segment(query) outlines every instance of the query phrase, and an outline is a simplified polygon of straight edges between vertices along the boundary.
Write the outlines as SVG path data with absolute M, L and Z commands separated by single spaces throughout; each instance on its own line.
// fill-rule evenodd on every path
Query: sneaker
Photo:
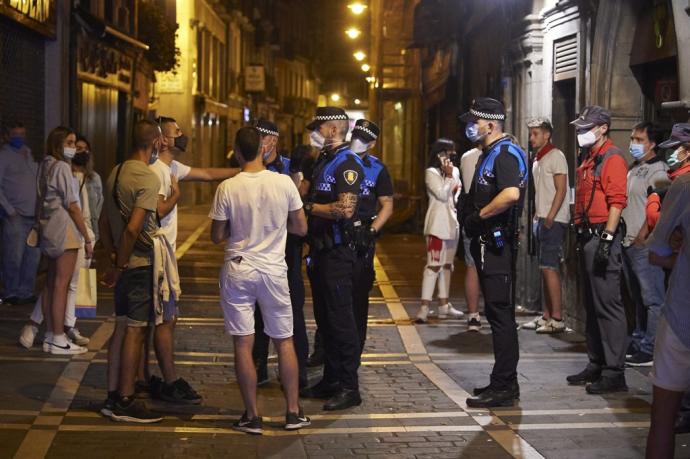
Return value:
M 547 321 L 543 316 L 540 316 L 528 322 L 524 323 L 521 327 L 522 329 L 531 330 L 535 330 L 542 326 L 546 325 Z
M 320 349 L 316 349 L 308 358 L 307 367 L 310 368 L 320 367 L 320 366 L 324 365 L 325 361 L 324 351 Z
M 482 327 L 481 320 L 477 317 L 470 317 L 467 323 L 468 327 L 468 331 L 478 332 Z
M 87 348 L 80 346 L 66 339 L 66 343 L 61 345 L 54 342 L 47 343 L 49 348 L 49 352 L 54 355 L 77 355 L 86 353 L 88 350 Z M 46 342 L 44 342 L 44 352 L 45 350 Z
M 628 388 L 623 374 L 622 374 L 611 377 L 602 376 L 596 381 L 586 386 L 586 391 L 588 394 L 597 395 L 607 394 L 617 392 L 627 392 Z
M 202 397 L 195 391 L 191 387 L 184 379 L 180 378 L 171 384 L 164 383 L 160 393 L 160 399 L 172 403 L 179 404 L 196 405 L 201 403 Z
M 654 356 L 642 351 L 638 351 L 638 352 L 631 356 L 626 358 L 626 364 L 633 367 L 649 367 L 653 365 L 653 357 Z
M 108 392 L 108 396 L 104 402 L 100 412 L 103 416 L 108 417 L 112 416 L 115 405 L 118 401 L 119 397 L 116 391 L 112 392 Z
M 536 333 L 541 334 L 552 334 L 564 332 L 566 328 L 563 320 L 549 319 L 545 324 L 541 326 L 536 329 Z
M 161 393 L 164 385 L 164 381 L 158 376 L 152 375 L 148 382 L 148 391 L 151 398 L 157 399 L 161 399 Z
M 38 327 L 31 324 L 26 324 L 23 328 L 19 338 L 19 343 L 27 349 L 31 349 L 33 346 L 35 338 L 38 332 Z
M 150 384 L 143 380 L 135 381 L 135 398 L 140 399 L 144 399 L 151 398 L 151 388 Z M 150 378 L 152 379 L 155 377 L 153 376 Z
M 302 409 L 300 409 L 299 413 L 295 413 L 287 412 L 286 417 L 285 430 L 297 430 L 303 427 L 311 426 L 310 418 L 304 415 Z
M 427 306 L 420 306 L 420 309 L 416 316 L 416 318 L 415 322 L 418 323 L 422 324 L 427 323 L 429 314 L 429 307 Z
M 90 340 L 88 337 L 83 336 L 80 332 L 76 327 L 73 327 L 68 329 L 66 333 L 69 339 L 74 343 L 80 346 L 85 346 L 89 344 Z
M 240 419 L 233 424 L 232 428 L 239 431 L 254 435 L 263 435 L 262 418 L 257 416 L 252 419 L 248 419 L 246 411 L 245 411 Z
M 260 363 L 256 365 L 257 377 L 257 386 L 260 387 L 265 385 L 269 383 L 270 381 L 268 374 L 267 363 Z
M 630 358 L 634 355 L 640 351 L 637 345 L 634 341 L 631 341 L 626 351 L 626 358 Z
M 140 401 L 136 401 L 130 397 L 123 397 L 115 403 L 110 418 L 115 421 L 122 422 L 129 422 L 145 424 L 158 422 L 162 421 L 162 417 L 153 413 Z
M 445 319 L 449 317 L 455 319 L 461 318 L 465 315 L 463 312 L 454 308 L 450 302 L 445 305 L 439 306 L 438 311 L 438 319 Z

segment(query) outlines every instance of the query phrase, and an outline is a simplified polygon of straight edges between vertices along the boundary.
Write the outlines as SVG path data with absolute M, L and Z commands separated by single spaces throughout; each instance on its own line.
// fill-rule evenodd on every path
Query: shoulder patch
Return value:
M 343 176 L 345 180 L 348 185 L 351 185 L 355 183 L 358 177 L 358 172 L 350 169 L 343 172 Z

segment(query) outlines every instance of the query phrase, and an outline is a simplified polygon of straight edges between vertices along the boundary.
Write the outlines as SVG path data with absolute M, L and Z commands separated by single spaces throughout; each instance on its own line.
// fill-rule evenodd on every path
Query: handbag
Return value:
M 96 269 L 90 268 L 80 268 L 75 305 L 75 316 L 78 318 L 91 318 L 96 317 L 97 305 L 97 276 Z

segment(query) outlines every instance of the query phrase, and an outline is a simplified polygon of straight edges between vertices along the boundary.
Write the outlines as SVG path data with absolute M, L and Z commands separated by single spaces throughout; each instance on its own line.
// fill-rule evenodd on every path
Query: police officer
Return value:
M 305 295 L 301 268 L 303 239 L 296 235 L 288 233 L 285 249 L 288 281 L 292 306 L 294 334 L 293 339 L 299 367 L 299 381 L 300 387 L 307 387 L 307 374 L 308 340 L 303 310 Z M 274 123 L 260 118 L 254 125 L 261 135 L 261 144 L 263 160 L 267 169 L 277 173 L 293 176 L 299 172 L 291 160 L 277 153 L 277 146 L 280 132 Z M 259 307 L 255 311 L 255 339 L 253 349 L 253 357 L 257 370 L 257 384 L 261 385 L 268 382 L 267 364 L 270 338 L 265 334 L 263 321 Z
M 627 335 L 627 322 L 620 287 L 622 263 L 622 244 L 623 230 L 619 224 L 622 211 L 627 201 L 627 163 L 621 149 L 615 146 L 608 136 L 611 122 L 610 113 L 602 107 L 594 105 L 585 107 L 579 117 L 570 123 L 576 127 L 578 143 L 582 150 L 581 163 L 576 172 L 575 221 L 577 234 L 581 273 L 585 283 L 586 335 L 589 363 L 582 372 L 567 377 L 568 383 L 574 385 L 587 385 L 586 391 L 591 394 L 601 394 L 627 390 L 624 371 Z
M 522 209 L 528 174 L 526 153 L 503 130 L 505 111 L 502 103 L 492 98 L 478 98 L 473 102 L 469 111 L 461 116 L 460 120 L 467 123 L 465 131 L 467 138 L 482 149 L 469 193 L 463 207 L 463 225 L 466 233 L 471 239 L 470 250 L 478 271 L 482 293 L 484 297 L 486 316 L 491 327 L 495 361 L 488 386 L 474 389 L 474 397 L 468 398 L 466 402 L 469 407 L 480 407 L 511 406 L 519 396 L 519 387 L 517 381 L 517 368 L 519 353 L 514 304 L 511 297 L 511 285 L 514 274 L 515 250 L 517 246 L 517 219 Z
M 374 147 L 380 132 L 378 126 L 374 123 L 365 119 L 361 119 L 356 122 L 352 132 L 350 149 L 361 158 L 363 166 L 364 178 L 362 182 L 358 212 L 358 219 L 355 223 L 355 229 L 357 249 L 357 261 L 354 266 L 353 289 L 353 304 L 355 317 L 360 340 L 360 358 L 363 351 L 366 338 L 368 313 L 369 309 L 369 294 L 375 279 L 374 265 L 375 243 L 380 231 L 392 214 L 393 210 L 393 185 L 386 166 L 377 158 L 369 153 Z
M 312 288 L 315 318 L 324 343 L 325 359 L 323 377 L 320 382 L 301 392 L 304 397 L 328 399 L 323 408 L 327 410 L 338 410 L 361 404 L 357 373 L 359 362 L 360 341 L 352 305 L 352 283 L 356 252 L 353 224 L 358 218 L 357 209 L 361 183 L 364 177 L 361 159 L 350 150 L 345 138 L 349 129 L 349 120 L 344 110 L 336 107 L 318 107 L 314 119 L 308 126 L 312 146 L 321 150 L 319 159 L 315 167 L 308 196 L 304 208 L 309 217 L 308 241 L 310 245 L 308 267 Z

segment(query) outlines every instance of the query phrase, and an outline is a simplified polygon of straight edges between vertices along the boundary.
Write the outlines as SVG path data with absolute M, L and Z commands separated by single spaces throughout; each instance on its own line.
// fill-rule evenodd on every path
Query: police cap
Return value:
M 356 122 L 352 132 L 352 138 L 358 138 L 367 143 L 371 142 L 376 141 L 380 133 L 379 127 L 374 123 L 368 120 L 364 119 L 360 119 L 356 121 Z
M 270 121 L 262 118 L 255 121 L 254 126 L 262 135 L 269 135 L 279 137 L 279 131 L 277 125 Z
M 479 97 L 473 101 L 469 111 L 459 116 L 460 122 L 475 122 L 480 119 L 504 121 L 506 117 L 505 113 L 505 109 L 502 103 L 496 99 L 485 97 Z
M 341 120 L 349 121 L 349 118 L 347 114 L 344 109 L 337 107 L 328 106 L 324 107 L 317 107 L 314 119 L 305 127 L 309 130 L 315 130 L 324 122 L 330 121 Z

